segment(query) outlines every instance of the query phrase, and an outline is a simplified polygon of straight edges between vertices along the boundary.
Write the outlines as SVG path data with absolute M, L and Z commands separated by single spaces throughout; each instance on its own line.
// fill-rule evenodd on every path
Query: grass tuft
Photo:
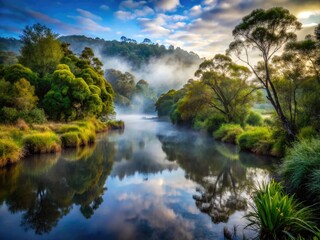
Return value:
M 320 139 L 313 139 L 309 140 L 302 140 L 299 142 L 297 142 L 289 149 L 281 167 L 280 172 L 284 179 L 288 188 L 293 192 L 296 192 L 314 201 L 320 201 Z
M 42 153 L 59 152 L 61 149 L 61 142 L 59 136 L 54 133 L 55 132 L 48 132 L 50 131 L 42 133 L 37 133 L 29 134 L 22 138 L 25 146 L 25 148 L 28 152 L 29 153 Z
M 0 167 L 2 167 L 6 165 L 11 164 L 18 162 L 23 155 L 23 152 L 21 147 L 16 143 L 12 140 L 6 139 L 0 139 Z
M 254 203 L 253 207 L 253 211 L 249 212 L 245 217 L 250 223 L 245 227 L 250 227 L 256 230 L 260 231 L 260 239 L 285 239 L 298 236 L 300 234 L 308 233 L 308 235 L 312 234 L 317 237 L 320 237 L 320 235 L 312 220 L 312 210 L 308 207 L 302 207 L 300 203 L 295 200 L 293 195 L 288 195 L 284 193 L 282 186 L 274 181 L 273 181 L 268 184 L 263 184 L 258 191 L 254 194 L 253 199 Z

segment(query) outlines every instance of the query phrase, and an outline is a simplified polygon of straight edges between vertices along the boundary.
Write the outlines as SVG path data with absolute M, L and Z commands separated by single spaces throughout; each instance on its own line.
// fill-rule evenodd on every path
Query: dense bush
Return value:
M 0 139 L 0 167 L 2 167 L 8 164 L 11 164 L 17 162 L 22 157 L 23 153 L 22 149 L 12 140 L 6 139 Z
M 62 144 L 63 147 L 78 147 L 80 144 L 79 133 L 77 132 L 65 132 L 67 133 L 63 133 L 60 137 Z
M 262 185 L 258 191 L 254 194 L 253 199 L 254 203 L 253 207 L 253 211 L 249 212 L 245 217 L 248 219 L 249 223 L 246 227 L 251 227 L 260 232 L 260 239 L 285 239 L 289 238 L 292 239 L 307 231 L 309 235 L 311 234 L 320 237 L 320 233 L 312 221 L 312 212 L 310 208 L 301 206 L 294 198 L 294 196 L 290 196 L 284 193 L 283 189 L 280 183 L 272 181 L 271 183 Z
M 298 134 L 298 139 L 302 140 L 303 139 L 308 139 L 315 138 L 318 134 L 316 130 L 311 126 L 306 126 L 308 127 L 304 127 L 301 129 L 300 130 Z
M 237 139 L 238 145 L 239 145 L 241 150 L 247 150 L 260 154 L 271 154 L 271 150 L 274 142 L 272 135 L 272 132 L 266 127 L 251 127 L 246 129 L 243 133 L 239 135 Z
M 251 111 L 248 115 L 246 119 L 246 123 L 253 126 L 261 126 L 263 124 L 263 120 L 261 115 L 258 113 Z
M 310 140 L 301 140 L 300 142 L 296 142 L 288 151 L 280 170 L 282 176 L 283 176 L 286 186 L 293 192 L 295 192 L 306 198 L 316 202 L 320 202 L 320 139 L 312 139 Z
M 214 132 L 213 137 L 214 135 L 214 138 L 218 139 L 224 142 L 235 143 L 238 136 L 243 133 L 243 131 L 242 127 L 238 124 L 222 124 L 218 130 Z
M 25 148 L 28 152 L 29 153 L 44 153 L 57 152 L 61 150 L 61 142 L 59 136 L 52 132 L 45 132 L 43 133 L 33 133 L 26 135 L 23 139 L 23 143 L 24 141 Z

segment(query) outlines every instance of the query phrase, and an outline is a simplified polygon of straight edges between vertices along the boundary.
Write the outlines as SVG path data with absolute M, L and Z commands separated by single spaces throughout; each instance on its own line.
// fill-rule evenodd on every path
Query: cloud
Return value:
M 78 8 L 76 9 L 78 13 L 79 12 L 83 17 L 88 18 L 95 20 L 102 20 L 102 18 L 101 17 L 90 12 L 89 11 Z
M 145 5 L 146 5 L 146 1 L 139 1 L 128 0 L 121 2 L 120 7 L 119 5 L 120 9 L 134 9 L 139 8 Z
M 93 20 L 92 19 L 80 16 L 67 16 L 70 18 L 76 19 L 79 25 L 81 26 L 81 30 L 86 30 L 90 32 L 102 32 L 108 31 L 112 30 L 108 27 L 103 26 L 99 24 Z
M 160 17 L 158 17 L 154 19 L 146 18 L 138 18 L 138 22 L 142 29 L 142 32 L 145 32 L 150 34 L 151 36 L 156 37 L 162 37 L 167 36 L 169 35 L 171 31 L 163 26 L 165 23 L 164 19 Z
M 190 16 L 195 17 L 193 16 L 198 16 L 202 13 L 202 9 L 201 5 L 194 5 L 189 11 Z M 187 11 L 186 14 L 188 13 Z
M 142 7 L 144 8 L 138 9 L 133 10 L 135 11 L 130 11 L 120 10 L 116 12 L 115 11 L 115 15 L 118 19 L 125 20 L 130 20 L 135 19 L 139 17 L 143 17 L 152 15 L 154 14 L 154 10 L 151 8 L 147 6 Z
M 170 11 L 174 10 L 180 5 L 180 1 L 178 0 L 154 0 L 154 4 L 156 9 L 166 11 Z
M 110 7 L 104 4 L 102 6 L 101 4 L 99 8 L 103 10 L 107 11 L 111 8 Z

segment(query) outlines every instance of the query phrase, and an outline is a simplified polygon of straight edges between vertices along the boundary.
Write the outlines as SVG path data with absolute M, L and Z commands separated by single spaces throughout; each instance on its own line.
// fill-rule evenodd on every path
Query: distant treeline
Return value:
M 199 61 L 200 57 L 193 52 L 188 52 L 180 48 L 176 48 L 173 46 L 166 47 L 162 45 L 152 43 L 150 39 L 145 38 L 142 43 L 137 43 L 137 41 L 123 36 L 121 37 L 121 41 L 109 41 L 99 38 L 92 38 L 81 35 L 71 35 L 69 36 L 62 36 L 57 39 L 63 42 L 70 44 L 70 48 L 74 53 L 79 54 L 85 47 L 89 47 L 95 50 L 98 49 L 103 56 L 110 57 L 120 57 L 122 58 L 135 67 L 139 67 L 145 63 L 148 63 L 150 59 L 157 58 L 168 55 L 174 56 L 174 60 L 182 63 L 187 66 Z M 14 59 L 14 54 L 12 53 L 18 54 L 22 44 L 21 40 L 13 38 L 0 38 L 0 64 L 5 64 L 9 61 L 10 65 Z

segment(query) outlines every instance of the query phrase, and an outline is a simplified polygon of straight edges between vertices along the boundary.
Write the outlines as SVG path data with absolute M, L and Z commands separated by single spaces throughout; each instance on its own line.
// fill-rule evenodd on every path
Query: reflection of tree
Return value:
M 37 234 L 41 234 L 49 232 L 57 225 L 58 221 L 72 209 L 73 204 L 80 205 L 80 211 L 85 218 L 90 218 L 103 201 L 102 196 L 105 190 L 104 186 L 105 182 L 111 171 L 113 162 L 114 146 L 101 141 L 96 145 L 96 149 L 84 149 L 76 151 L 75 157 L 78 161 L 70 161 L 70 158 L 73 154 L 68 153 L 68 158 L 62 158 L 58 161 L 48 161 L 49 167 L 45 164 L 46 160 L 46 155 L 42 155 L 41 163 L 37 164 L 31 159 L 24 161 L 16 167 L 5 173 L 0 183 L 0 202 L 5 202 L 12 213 L 19 212 L 23 212 L 21 225 L 26 229 L 33 229 Z M 31 172 L 30 163 L 35 169 Z M 53 155 L 47 155 L 51 160 Z M 25 169 L 29 171 L 22 171 Z
M 194 132 L 194 135 L 186 137 L 176 136 L 172 137 L 164 136 L 157 136 L 162 144 L 163 151 L 167 154 L 167 158 L 172 161 L 176 160 L 186 173 L 186 177 L 195 181 L 201 186 L 196 189 L 200 193 L 193 196 L 197 207 L 202 211 L 211 216 L 213 222 L 217 223 L 222 222 L 227 222 L 230 216 L 236 211 L 247 209 L 247 200 L 254 187 L 257 175 L 251 173 L 239 160 L 239 155 L 235 146 L 225 144 L 217 142 L 213 143 L 211 139 L 207 139 L 200 136 Z M 245 158 L 245 154 L 241 154 L 241 159 Z

